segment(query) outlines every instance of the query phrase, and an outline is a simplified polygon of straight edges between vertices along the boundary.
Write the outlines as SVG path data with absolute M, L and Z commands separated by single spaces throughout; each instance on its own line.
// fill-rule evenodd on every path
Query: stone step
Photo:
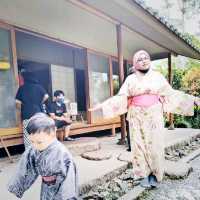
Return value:
M 185 162 L 180 161 L 176 162 L 170 161 L 166 161 L 165 168 L 165 174 L 169 176 L 170 178 L 174 179 L 185 178 L 190 173 L 192 169 L 190 165 Z M 139 187 L 141 186 L 135 186 L 133 189 L 128 191 L 125 195 L 120 198 L 120 200 L 126 200 L 137 199 L 145 190 L 146 189 Z M 93 181 L 84 186 L 82 185 L 81 189 L 82 193 L 86 193 L 90 190 L 94 189 L 98 185 L 102 185 L 106 182 L 105 181 L 103 177 L 99 177 L 98 181 Z M 127 166 L 128 168 L 128 164 L 130 164 L 132 160 L 132 152 L 122 152 L 121 154 L 117 156 L 117 159 L 127 164 L 125 166 L 124 164 L 125 170 Z M 194 139 L 200 136 L 198 135 L 195 137 L 188 138 L 188 140 L 180 141 L 177 143 L 170 146 L 165 147 L 166 150 L 171 150 L 182 147 L 184 145 L 191 141 L 196 140 Z M 116 173 L 115 176 L 110 177 L 110 179 L 108 178 L 110 174 L 106 174 L 107 180 L 108 181 L 116 177 L 118 173 Z M 199 152 L 198 152 L 194 155 L 199 155 Z M 93 151 L 89 154 L 93 155 Z M 93 156 L 96 157 L 96 156 L 97 155 Z M 118 171 L 117 168 L 116 171 Z
M 78 156 L 83 154 L 84 153 L 89 152 L 96 151 L 101 149 L 101 144 L 99 140 L 97 138 L 93 137 L 82 137 L 80 138 L 79 138 L 74 141 L 66 141 L 62 143 L 66 146 L 66 147 L 72 154 L 74 156 Z
M 104 150 L 99 150 L 97 151 L 87 152 L 82 154 L 81 157 L 89 160 L 93 160 L 97 161 L 106 160 L 110 159 L 112 157 L 112 153 L 108 151 Z
M 191 165 L 185 162 L 180 161 L 176 162 L 172 161 L 167 161 L 166 159 L 165 164 L 165 175 L 166 175 L 171 179 L 175 179 L 186 178 L 193 169 L 192 169 Z
M 121 200 L 134 200 L 138 198 L 145 190 L 146 189 L 141 187 L 141 186 L 137 186 L 135 187 L 131 190 L 129 191 L 124 195 L 120 198 L 118 199 Z

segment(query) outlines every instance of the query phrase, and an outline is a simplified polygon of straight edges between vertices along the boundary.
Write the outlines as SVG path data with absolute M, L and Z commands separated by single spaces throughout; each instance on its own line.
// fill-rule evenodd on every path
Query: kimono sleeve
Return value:
M 164 77 L 161 77 L 162 86 L 159 91 L 159 95 L 160 95 L 162 99 L 163 96 L 163 108 L 164 112 L 177 114 L 182 115 L 190 116 L 194 115 L 194 107 L 195 97 L 191 95 L 185 93 L 181 91 L 173 89 L 171 86 Z
M 38 174 L 35 169 L 34 153 L 31 148 L 30 148 L 25 151 L 20 160 L 17 168 L 16 173 L 12 179 L 10 181 L 8 185 L 8 191 L 15 194 L 18 198 L 21 198 L 26 190 L 32 185 L 38 176 Z
M 60 154 L 63 156 L 59 158 L 62 160 L 62 164 L 57 167 L 58 168 L 56 169 L 61 168 L 62 174 L 62 176 L 58 176 L 57 179 L 57 184 L 61 186 L 60 187 L 57 195 L 59 200 L 74 199 L 74 200 L 78 199 L 78 177 L 76 165 L 72 159 L 72 158 L 69 152 L 65 152 Z
M 126 113 L 127 112 L 128 102 L 129 91 L 128 90 L 128 80 L 127 78 L 121 87 L 120 90 L 117 95 L 114 96 L 108 99 L 102 103 L 102 107 L 103 117 L 106 118 L 113 118 Z

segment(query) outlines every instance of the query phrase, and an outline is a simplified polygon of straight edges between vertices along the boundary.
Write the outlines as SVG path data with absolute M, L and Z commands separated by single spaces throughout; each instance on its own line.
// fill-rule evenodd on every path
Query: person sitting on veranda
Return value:
M 48 111 L 51 118 L 54 119 L 56 127 L 59 129 L 60 128 L 64 128 L 65 132 L 64 140 L 67 141 L 74 141 L 74 139 L 70 137 L 69 136 L 70 126 L 72 121 L 71 120 L 68 113 L 67 112 L 66 106 L 64 102 L 65 100 L 64 92 L 60 90 L 56 90 L 54 93 L 54 100 L 49 107 L 49 111 Z

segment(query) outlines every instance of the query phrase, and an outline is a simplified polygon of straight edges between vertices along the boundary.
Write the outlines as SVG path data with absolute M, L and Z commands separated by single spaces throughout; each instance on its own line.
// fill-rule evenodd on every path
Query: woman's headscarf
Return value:
M 138 60 L 141 56 L 143 54 L 149 58 L 150 60 L 150 56 L 148 52 L 144 50 L 140 50 L 136 52 L 133 57 L 133 65 L 136 70 L 141 69 L 141 65 L 142 64 L 138 63 Z

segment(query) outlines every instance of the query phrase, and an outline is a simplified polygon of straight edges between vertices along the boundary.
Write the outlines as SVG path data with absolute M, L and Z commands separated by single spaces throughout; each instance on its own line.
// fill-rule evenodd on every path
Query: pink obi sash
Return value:
M 159 102 L 159 97 L 158 95 L 150 94 L 142 94 L 144 95 L 133 96 L 131 100 L 130 105 L 135 106 L 145 107 L 149 107 Z

